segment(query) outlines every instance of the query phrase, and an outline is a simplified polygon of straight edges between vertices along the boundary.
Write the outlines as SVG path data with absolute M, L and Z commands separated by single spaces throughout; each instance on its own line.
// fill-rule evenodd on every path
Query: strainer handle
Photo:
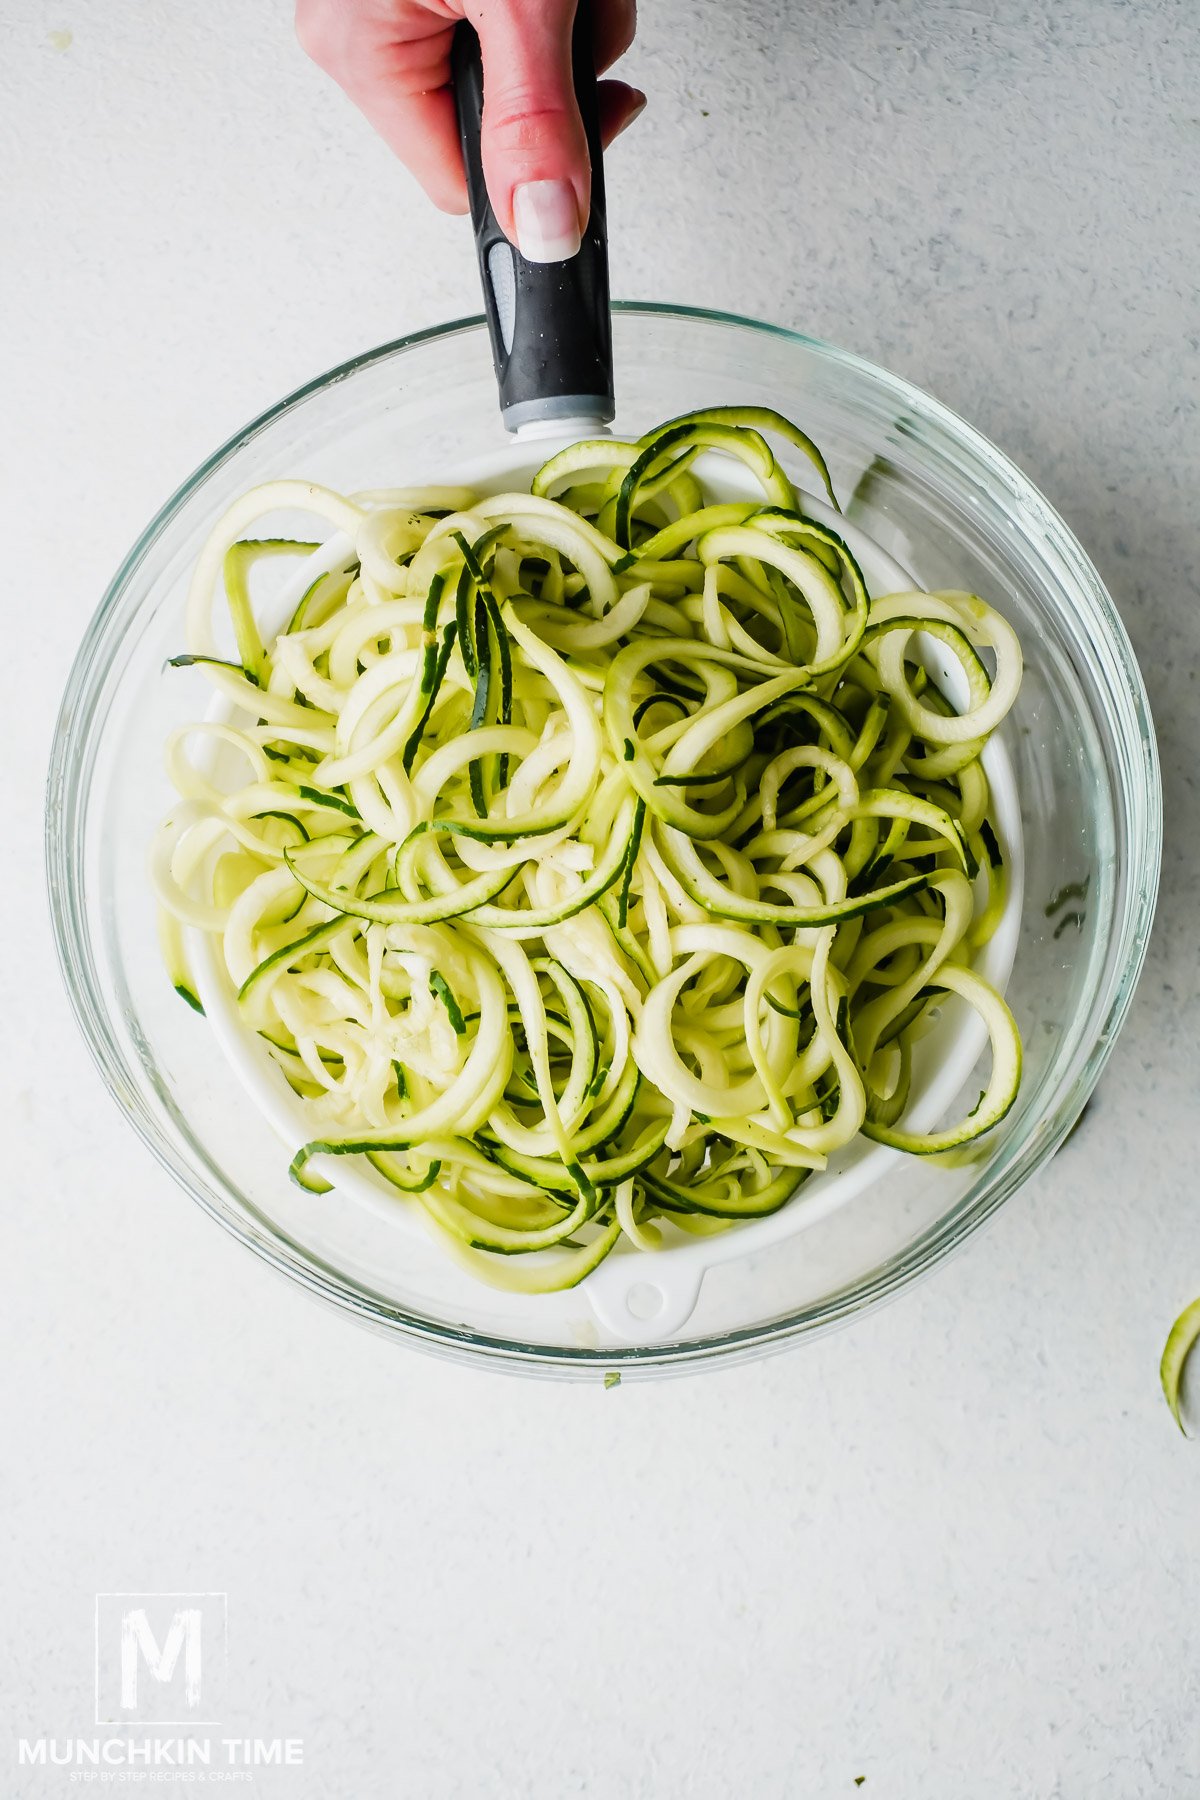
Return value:
M 482 286 L 503 420 L 509 431 L 538 421 L 562 419 L 611 420 L 614 411 L 605 193 L 588 0 L 580 0 L 573 35 L 573 75 L 591 161 L 591 211 L 578 253 L 564 262 L 528 262 L 505 237 L 492 210 L 483 175 L 480 136 L 483 101 L 483 72 L 478 36 L 465 20 L 456 26 L 452 56 L 453 81 Z

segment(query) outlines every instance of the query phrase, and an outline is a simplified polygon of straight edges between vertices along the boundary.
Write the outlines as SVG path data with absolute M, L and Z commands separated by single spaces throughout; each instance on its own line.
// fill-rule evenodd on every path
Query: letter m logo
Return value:
M 220 1723 L 226 1679 L 226 1596 L 222 1594 L 155 1594 L 97 1594 L 96 1599 L 96 1720 L 98 1724 L 198 1725 Z

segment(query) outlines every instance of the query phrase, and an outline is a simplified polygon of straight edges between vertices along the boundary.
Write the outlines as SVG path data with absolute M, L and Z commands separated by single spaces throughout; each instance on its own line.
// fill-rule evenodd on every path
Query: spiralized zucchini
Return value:
M 194 1006 L 184 927 L 213 935 L 242 1013 L 303 1103 L 311 1135 L 290 1166 L 300 1184 L 324 1192 L 313 1157 L 365 1157 L 483 1278 L 531 1293 L 581 1281 L 619 1241 L 653 1252 L 669 1226 L 700 1234 L 774 1212 L 858 1134 L 922 1155 L 956 1150 L 993 1128 L 1014 1102 L 1021 1042 L 1009 1008 L 970 963 L 1003 911 L 1005 873 L 980 753 L 1017 695 L 1022 657 L 1012 628 L 982 600 L 965 593 L 902 593 L 873 601 L 840 535 L 808 517 L 763 432 L 777 433 L 809 457 L 833 500 L 820 453 L 790 422 L 760 409 L 719 408 L 675 421 L 635 442 L 579 443 L 548 461 L 527 492 L 485 496 L 439 488 L 344 497 L 302 482 L 274 483 L 245 496 L 216 528 L 196 567 L 187 610 L 187 654 L 226 700 L 225 716 L 176 731 L 166 753 L 178 796 L 150 856 L 172 978 Z M 968 1117 L 929 1133 L 905 1126 L 915 1046 L 948 997 L 977 1010 L 991 1037 L 991 1078 Z M 262 633 L 248 595 L 254 564 L 281 546 L 246 534 L 278 508 L 302 509 L 351 545 L 342 563 L 313 582 L 283 631 Z M 714 503 L 692 468 L 702 452 L 736 457 L 762 485 L 760 501 Z M 954 709 L 916 653 L 921 632 L 961 667 L 965 707 Z M 237 657 L 219 649 L 214 613 L 222 587 Z

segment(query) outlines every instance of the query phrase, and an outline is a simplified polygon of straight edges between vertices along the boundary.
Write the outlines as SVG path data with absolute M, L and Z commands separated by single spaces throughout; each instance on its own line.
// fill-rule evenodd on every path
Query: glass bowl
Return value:
M 578 1294 L 519 1300 L 463 1279 L 441 1253 L 372 1208 L 303 1193 L 287 1180 L 286 1153 L 226 1062 L 206 1025 L 170 990 L 158 954 L 145 846 L 171 799 L 161 749 L 171 727 L 202 712 L 206 697 L 199 674 L 163 671 L 182 643 L 183 600 L 190 568 L 213 521 L 233 498 L 260 481 L 298 475 L 345 491 L 446 478 L 494 455 L 503 442 L 484 323 L 472 319 L 387 344 L 312 382 L 245 428 L 191 477 L 150 523 L 114 578 L 88 631 L 68 681 L 52 753 L 47 802 L 47 871 L 56 937 L 70 999 L 103 1077 L 129 1120 L 175 1180 L 238 1239 L 295 1282 L 391 1335 L 448 1356 L 546 1374 L 592 1376 L 618 1368 L 666 1371 L 752 1355 L 836 1325 L 897 1292 L 951 1252 L 1055 1151 L 1093 1089 L 1126 1011 L 1148 940 L 1160 861 L 1161 802 L 1156 749 L 1143 684 L 1112 602 L 1077 541 L 1041 495 L 993 446 L 930 397 L 854 356 L 778 328 L 690 309 L 620 304 L 613 315 L 619 435 L 632 435 L 691 407 L 732 402 L 772 405 L 802 424 L 824 451 L 846 514 L 928 587 L 975 588 L 1008 615 L 1024 643 L 1026 678 L 1002 735 L 1020 793 L 1026 885 L 1015 965 L 1007 991 L 1025 1042 L 1024 1078 L 1014 1110 L 973 1159 L 948 1164 L 894 1157 L 887 1177 L 790 1238 L 709 1271 L 688 1321 L 664 1342 L 602 1329 Z

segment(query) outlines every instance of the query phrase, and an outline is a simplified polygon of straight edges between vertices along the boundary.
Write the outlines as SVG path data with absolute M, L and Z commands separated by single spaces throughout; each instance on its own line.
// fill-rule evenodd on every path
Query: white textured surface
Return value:
M 17 1771 L 11 1734 L 86 1732 L 91 1716 L 91 1605 L 95 1589 L 229 1589 L 236 1730 L 306 1738 L 306 1768 L 263 1774 L 252 1791 L 288 1797 L 790 1797 L 883 1800 L 1183 1800 L 1200 1793 L 1200 1454 L 1176 1435 L 1156 1389 L 1165 1327 L 1200 1282 L 1194 1137 L 1200 848 L 1197 580 L 1199 31 L 1192 0 L 806 0 L 648 0 L 633 69 L 652 106 L 609 165 L 616 291 L 727 307 L 813 330 L 895 367 L 964 412 L 1023 463 L 1077 529 L 1109 582 L 1143 659 L 1163 742 L 1169 826 L 1161 917 L 1134 1015 L 1083 1130 L 987 1233 L 914 1295 L 831 1340 L 744 1370 L 607 1392 L 466 1374 L 378 1342 L 273 1280 L 169 1187 L 98 1087 L 52 971 L 40 869 L 40 785 L 57 693 L 85 622 L 120 555 L 153 509 L 215 442 L 286 389 L 368 344 L 476 307 L 469 234 L 426 209 L 352 111 L 298 55 L 283 5 L 8 0 L 0 24 L 5 380 L 0 511 L 27 548 L 5 567 L 10 777 L 2 989 L 5 1126 L 3 1497 L 15 1552 L 1 1559 L 0 1793 L 65 1794 L 68 1777 Z

